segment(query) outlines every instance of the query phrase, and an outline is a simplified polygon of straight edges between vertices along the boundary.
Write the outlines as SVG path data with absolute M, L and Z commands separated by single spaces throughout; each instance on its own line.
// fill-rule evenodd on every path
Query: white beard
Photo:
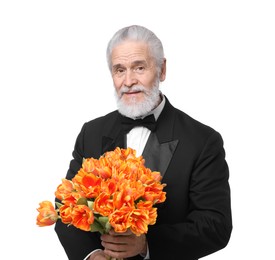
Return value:
M 159 81 L 156 81 L 154 85 L 151 89 L 148 90 L 148 89 L 141 85 L 133 86 L 131 88 L 125 87 L 125 86 L 120 89 L 119 93 L 115 92 L 115 95 L 117 103 L 118 111 L 123 115 L 128 117 L 133 118 L 141 117 L 146 115 L 155 108 L 156 108 L 160 100 L 160 98 Z M 145 98 L 144 102 L 136 102 L 136 98 L 132 98 L 130 101 L 131 104 L 126 104 L 122 99 L 123 93 L 127 92 L 129 91 L 141 91 L 145 94 Z

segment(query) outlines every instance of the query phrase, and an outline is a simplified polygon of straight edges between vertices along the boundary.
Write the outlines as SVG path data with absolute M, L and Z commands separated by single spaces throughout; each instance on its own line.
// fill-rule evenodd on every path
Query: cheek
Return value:
M 144 83 L 142 85 L 148 88 L 152 88 L 155 82 L 155 78 L 147 78 L 141 81 L 141 83 Z
M 151 87 L 153 86 L 157 78 L 157 74 L 155 71 L 154 73 L 152 72 L 144 75 L 142 75 L 144 76 L 140 78 L 140 81 L 144 86 Z
M 122 82 L 119 80 L 113 78 L 113 84 L 115 88 L 116 92 L 119 92 L 119 90 L 122 86 Z

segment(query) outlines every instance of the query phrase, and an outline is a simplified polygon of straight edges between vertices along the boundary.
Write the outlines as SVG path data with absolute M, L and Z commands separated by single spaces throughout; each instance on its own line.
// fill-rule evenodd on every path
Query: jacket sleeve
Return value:
M 102 249 L 100 241 L 100 234 L 97 232 L 89 232 L 83 231 L 72 226 L 68 226 L 64 224 L 59 220 L 55 223 L 55 230 L 62 245 L 67 255 L 69 260 L 82 260 L 91 252 L 96 249 Z M 74 149 L 73 154 L 73 159 L 71 160 L 69 169 L 66 176 L 67 179 L 72 179 L 81 167 L 84 154 L 84 143 L 85 127 L 85 123 L 82 129 L 77 138 Z
M 230 189 L 228 180 L 229 176 L 229 172 L 227 164 L 225 160 L 225 152 L 223 148 L 223 141 L 219 133 L 213 132 L 207 140 L 196 161 L 190 175 L 189 200 L 188 212 L 181 222 L 175 223 L 165 223 L 158 225 L 151 226 L 147 236 L 151 259 L 179 259 L 192 260 L 200 258 L 219 250 L 226 246 L 230 238 L 232 227 L 230 197 Z M 179 204 L 181 200 L 179 197 Z

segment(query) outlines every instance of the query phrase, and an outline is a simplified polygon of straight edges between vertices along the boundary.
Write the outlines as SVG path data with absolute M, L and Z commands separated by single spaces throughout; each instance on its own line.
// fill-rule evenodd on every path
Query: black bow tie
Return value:
M 155 118 L 153 114 L 150 115 L 145 117 L 146 118 L 140 119 L 136 119 L 136 120 L 126 117 L 122 116 L 122 124 L 125 131 L 127 134 L 133 128 L 137 126 L 142 126 L 147 128 L 152 131 L 154 131 L 156 126 L 156 123 Z

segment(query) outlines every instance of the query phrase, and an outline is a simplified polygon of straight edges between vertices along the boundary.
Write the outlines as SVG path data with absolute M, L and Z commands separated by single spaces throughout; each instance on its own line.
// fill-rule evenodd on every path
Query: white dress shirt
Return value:
M 148 128 L 141 126 L 136 126 L 138 127 L 134 127 L 127 135 L 127 148 L 129 147 L 136 150 L 136 156 L 140 156 L 142 153 L 146 144 L 148 139 L 151 132 Z M 148 114 L 143 117 L 141 118 L 143 118 L 151 114 L 154 114 L 155 120 L 157 120 L 165 104 L 165 98 L 163 97 L 162 101 L 157 108 L 156 108 Z

